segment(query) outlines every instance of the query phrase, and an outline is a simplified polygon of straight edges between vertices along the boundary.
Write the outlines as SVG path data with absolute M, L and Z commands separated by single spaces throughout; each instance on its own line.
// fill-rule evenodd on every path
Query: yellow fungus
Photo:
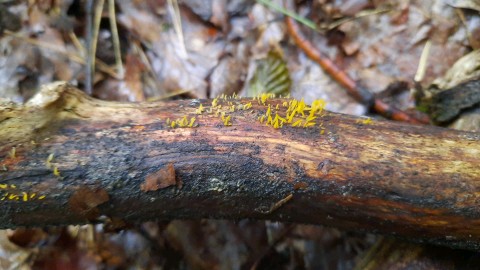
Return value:
M 197 108 L 196 112 L 195 110 L 196 114 L 203 114 L 201 113 L 205 110 L 204 109 L 202 104 L 200 104 L 199 108 Z
M 167 118 L 166 123 L 168 126 L 170 123 L 170 118 Z
M 305 122 L 303 126 L 306 127 L 310 127 L 315 125 L 315 122 Z
M 285 107 L 289 106 L 288 105 L 288 102 L 286 101 L 284 102 L 283 102 L 282 106 Z
M 317 99 L 312 102 L 311 109 L 314 112 L 312 113 L 320 112 L 318 113 L 322 112 L 325 107 L 326 103 L 323 99 Z
M 44 195 L 42 195 L 38 197 L 38 200 L 42 200 L 46 198 L 46 196 Z
M 277 114 L 276 115 L 276 119 L 278 116 L 278 119 L 282 122 L 286 122 L 286 119 L 282 117 Z
M 235 105 L 231 105 L 230 112 L 234 112 L 235 110 Z
M 273 124 L 273 120 L 271 115 L 268 115 L 267 122 L 266 123 L 267 127 L 269 124 Z
M 171 124 L 171 128 L 175 128 L 176 126 L 176 121 L 172 121 Z
M 226 117 L 225 118 L 222 114 L 222 119 L 225 127 L 226 126 L 230 126 L 233 124 L 230 122 L 231 116 L 229 115 Z
M 218 98 L 214 98 L 212 101 L 212 107 L 216 107 L 218 103 Z
M 292 124 L 292 127 L 296 127 L 301 125 L 302 121 L 303 120 L 298 120 Z
M 362 123 L 367 125 L 373 123 L 372 119 L 370 118 L 363 120 Z
M 306 118 L 306 122 L 310 122 L 316 119 L 318 117 L 311 115 L 310 115 Z
M 279 104 L 276 105 L 276 110 L 279 110 Z
M 269 98 L 275 98 L 275 94 L 271 93 L 264 93 L 260 95 L 259 99 L 260 99 L 262 104 L 265 105 L 265 103 L 268 99 Z
M 181 127 L 186 127 L 188 125 L 188 121 L 187 116 L 184 116 L 181 120 L 180 128 Z
M 189 127 L 193 127 L 194 124 L 196 119 L 197 118 L 193 117 L 190 119 L 190 122 L 188 126 Z
M 262 124 L 265 118 L 265 115 L 263 115 L 259 117 L 260 124 L 261 122 Z
M 57 166 L 55 166 L 53 170 L 53 174 L 58 177 L 60 176 L 60 173 Z
M 269 105 L 267 110 L 266 115 L 267 116 L 271 115 L 271 106 Z
M 293 119 L 295 115 L 295 112 L 291 112 L 289 115 L 288 112 L 286 116 L 287 120 L 287 123 L 292 123 Z

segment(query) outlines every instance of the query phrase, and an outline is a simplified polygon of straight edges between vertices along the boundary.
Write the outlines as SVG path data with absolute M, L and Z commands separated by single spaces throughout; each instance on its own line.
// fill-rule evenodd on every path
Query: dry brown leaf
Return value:
M 147 176 L 143 184 L 140 185 L 140 189 L 145 192 L 150 191 L 154 191 L 172 186 L 177 184 L 175 174 L 175 170 L 173 164 L 169 162 L 169 164 L 156 172 L 148 175 Z
M 96 188 L 84 187 L 82 186 L 76 190 L 69 200 L 69 205 L 73 212 L 89 220 L 93 220 L 100 216 L 100 210 L 96 207 L 108 201 L 109 197 L 108 193 L 102 188 Z

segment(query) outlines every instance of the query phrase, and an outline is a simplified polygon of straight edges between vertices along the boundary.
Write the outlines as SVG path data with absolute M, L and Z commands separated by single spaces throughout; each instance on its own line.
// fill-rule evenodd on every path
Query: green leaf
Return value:
M 272 93 L 278 95 L 286 95 L 290 93 L 291 81 L 286 63 L 280 54 L 274 51 L 270 51 L 266 58 L 258 60 L 257 67 L 253 76 L 249 83 L 248 96 L 256 96 L 263 93 Z

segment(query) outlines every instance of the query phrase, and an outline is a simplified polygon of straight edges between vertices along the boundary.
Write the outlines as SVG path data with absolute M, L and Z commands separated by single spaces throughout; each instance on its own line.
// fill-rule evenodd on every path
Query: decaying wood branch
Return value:
M 238 99 L 194 100 L 133 104 L 107 102 L 91 99 L 72 87 L 59 83 L 45 88 L 25 106 L 0 104 L 0 198 L 3 210 L 0 216 L 0 227 L 61 225 L 110 220 L 139 221 L 153 219 L 204 218 L 222 218 L 233 219 L 250 218 L 321 224 L 352 230 L 361 230 L 390 234 L 421 241 L 473 249 L 480 248 L 480 135 L 434 127 L 414 126 L 386 121 L 373 121 L 319 110 L 309 120 L 309 108 L 299 109 L 290 124 L 292 101 L 287 99 Z

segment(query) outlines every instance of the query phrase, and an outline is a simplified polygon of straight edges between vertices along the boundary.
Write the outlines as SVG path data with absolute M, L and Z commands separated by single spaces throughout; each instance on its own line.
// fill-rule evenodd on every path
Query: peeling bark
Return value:
M 133 221 L 188 218 L 263 219 L 328 225 L 345 229 L 390 234 L 414 240 L 472 249 L 480 247 L 480 152 L 480 135 L 435 127 L 415 126 L 387 121 L 377 121 L 322 111 L 311 127 L 292 127 L 288 124 L 276 129 L 257 120 L 268 111 L 268 105 L 281 116 L 285 117 L 284 99 L 269 99 L 265 102 L 248 99 L 219 99 L 216 108 L 211 110 L 212 100 L 187 100 L 157 103 L 115 103 L 96 100 L 65 84 L 57 83 L 46 87 L 26 105 L 0 104 L 0 198 L 3 210 L 0 216 L 0 227 L 60 225 L 102 221 L 106 218 Z M 188 127 L 179 128 L 178 123 L 186 122 Z M 176 119 L 176 129 L 170 123 Z

